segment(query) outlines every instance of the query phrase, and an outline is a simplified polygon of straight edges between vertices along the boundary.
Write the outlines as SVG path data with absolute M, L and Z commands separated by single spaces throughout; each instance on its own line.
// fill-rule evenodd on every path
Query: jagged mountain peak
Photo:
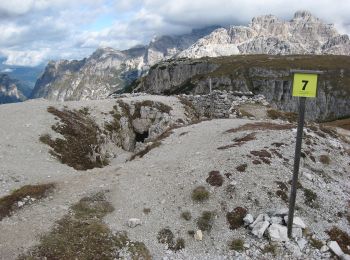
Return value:
M 296 11 L 293 17 L 293 19 L 300 19 L 311 20 L 315 20 L 319 21 L 320 19 L 314 16 L 313 16 L 311 12 L 307 10 L 299 10 L 297 11 Z

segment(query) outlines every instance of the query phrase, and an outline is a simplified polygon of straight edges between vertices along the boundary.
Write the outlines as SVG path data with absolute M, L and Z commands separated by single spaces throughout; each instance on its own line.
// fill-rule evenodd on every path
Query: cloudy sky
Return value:
M 265 14 L 274 14 L 284 19 L 291 19 L 295 11 L 302 9 L 309 10 L 316 16 L 328 23 L 334 23 L 341 33 L 350 33 L 350 0 L 305 0 L 301 1 L 283 0 L 173 0 L 0 0 L 0 57 L 5 59 L 4 63 L 11 65 L 35 66 L 50 59 L 79 59 L 89 55 L 100 46 L 108 46 L 123 50 L 138 44 L 147 44 L 155 35 L 187 33 L 194 28 L 199 28 L 210 25 L 246 24 L 255 16 Z

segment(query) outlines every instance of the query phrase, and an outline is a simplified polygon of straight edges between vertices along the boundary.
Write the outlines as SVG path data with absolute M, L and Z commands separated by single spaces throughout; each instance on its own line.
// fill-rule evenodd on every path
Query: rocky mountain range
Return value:
M 118 51 L 111 48 L 98 49 L 89 58 L 78 61 L 62 61 L 50 62 L 36 84 L 31 98 L 43 97 L 52 100 L 78 100 L 107 98 L 112 92 L 121 91 L 135 79 L 146 73 L 150 67 L 163 60 L 174 58 L 193 58 L 225 56 L 237 54 L 269 54 L 273 55 L 280 54 L 325 54 L 350 55 L 350 41 L 348 35 L 340 35 L 332 24 L 327 24 L 305 11 L 298 11 L 291 21 L 284 21 L 272 15 L 255 17 L 248 26 L 211 27 L 200 30 L 194 30 L 191 34 L 176 36 L 163 36 L 152 40 L 148 46 L 141 46 L 123 51 Z
M 22 90 L 24 89 L 25 91 L 26 87 L 21 82 L 15 79 L 10 78 L 7 74 L 1 73 L 0 76 L 0 104 L 9 103 L 20 102 L 25 100 L 28 98 L 23 94 Z

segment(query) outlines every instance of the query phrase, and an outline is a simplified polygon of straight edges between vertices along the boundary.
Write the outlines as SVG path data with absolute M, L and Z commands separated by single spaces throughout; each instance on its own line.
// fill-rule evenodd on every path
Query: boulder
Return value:
M 254 222 L 254 219 L 252 215 L 251 214 L 247 214 L 243 219 L 244 222 L 246 226 L 248 226 Z
M 294 217 L 293 220 L 293 227 L 298 227 L 304 229 L 306 228 L 306 226 L 302 219 L 299 217 Z M 287 224 L 288 222 L 288 216 L 285 216 L 284 219 Z
M 333 253 L 339 257 L 343 255 L 344 255 L 344 253 L 336 241 L 329 241 L 331 242 L 327 242 L 329 243 L 327 244 L 330 249 Z
M 288 241 L 287 227 L 283 226 L 279 224 L 271 224 L 271 225 L 268 229 L 268 233 L 271 240 L 272 241 L 280 242 L 283 241 Z
M 262 238 L 264 234 L 264 233 L 269 226 L 270 225 L 269 221 L 263 221 L 256 223 L 253 228 L 252 233 L 253 234 L 259 238 Z

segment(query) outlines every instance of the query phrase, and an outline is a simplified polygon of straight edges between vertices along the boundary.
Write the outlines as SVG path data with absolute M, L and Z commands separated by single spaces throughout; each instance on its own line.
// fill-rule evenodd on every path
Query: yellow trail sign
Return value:
M 317 93 L 317 84 L 318 74 L 300 73 L 296 73 L 294 74 L 293 85 L 293 89 L 292 96 L 301 97 L 316 97 Z

